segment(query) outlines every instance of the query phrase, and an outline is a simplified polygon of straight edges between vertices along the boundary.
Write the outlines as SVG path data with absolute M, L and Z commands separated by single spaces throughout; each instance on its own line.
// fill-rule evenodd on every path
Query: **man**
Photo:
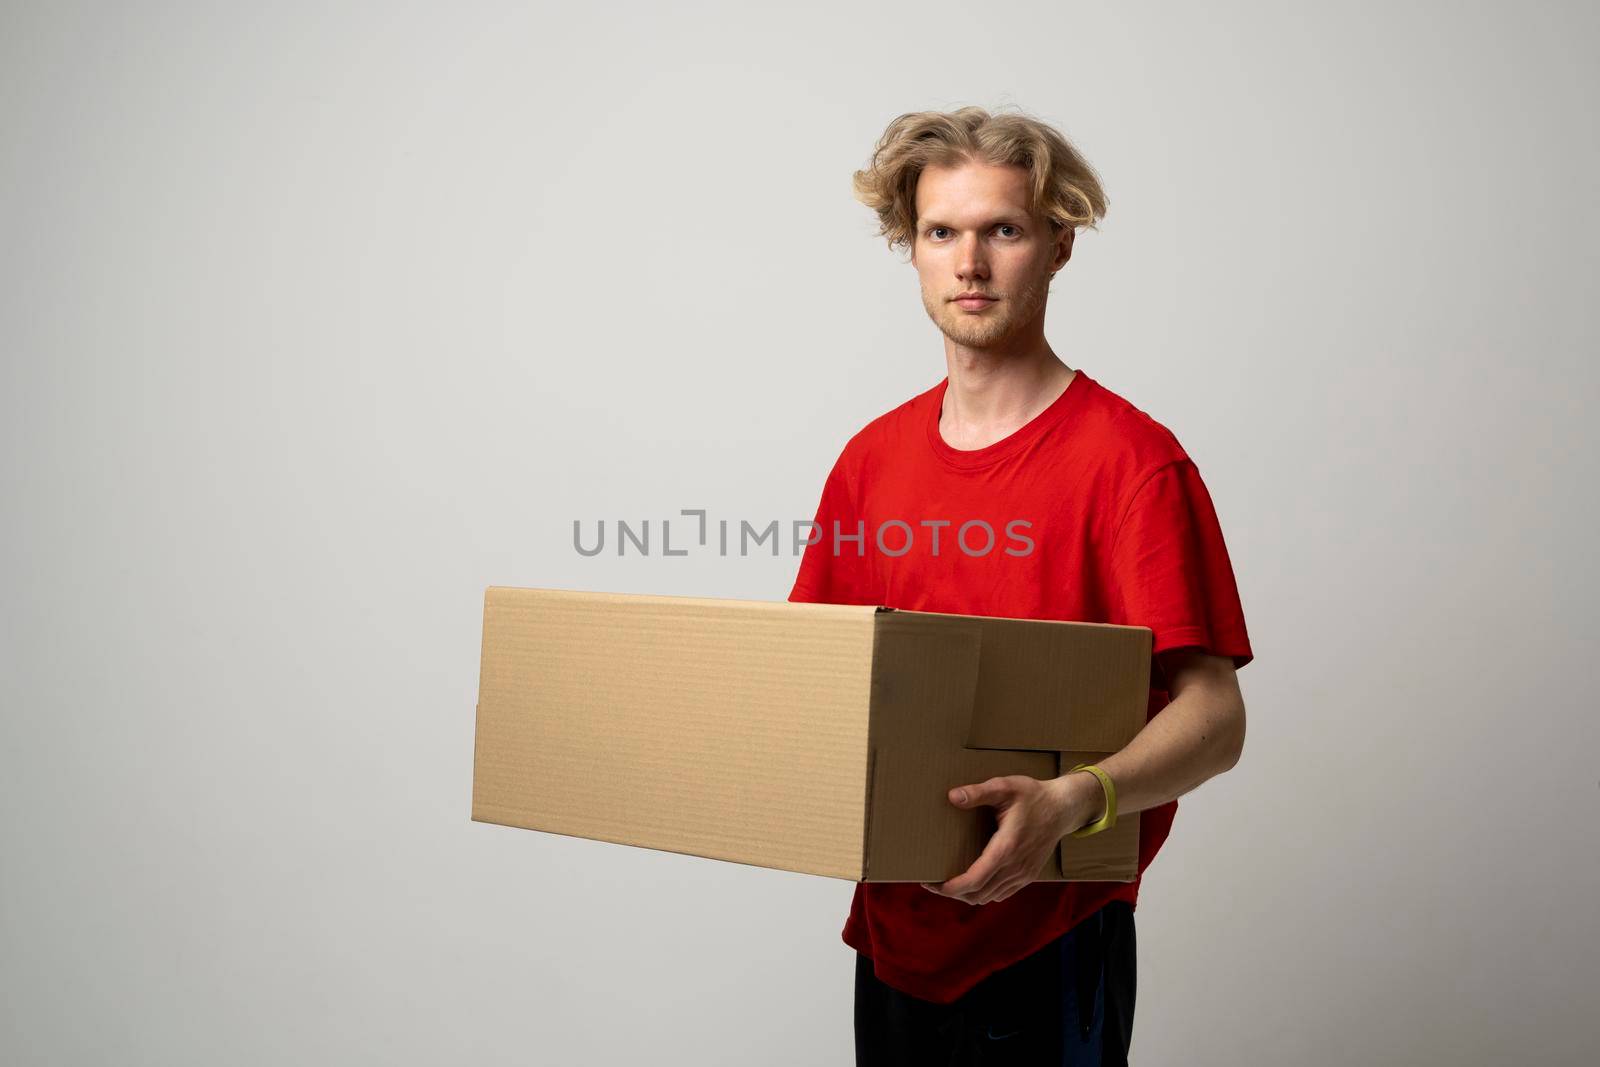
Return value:
M 1135 985 L 1134 907 L 1139 883 L 1033 882 L 1060 838 L 1110 815 L 1140 818 L 1140 876 L 1168 835 L 1180 795 L 1236 765 L 1245 736 L 1245 710 L 1234 672 L 1252 658 L 1236 584 L 1213 505 L 1194 463 L 1168 429 L 1054 353 L 1043 331 L 1049 281 L 1070 259 L 1076 229 L 1103 217 L 1106 200 L 1095 172 L 1057 131 L 1027 116 L 968 109 L 902 115 L 888 126 L 867 168 L 853 176 L 856 197 L 876 211 L 890 246 L 909 248 L 926 311 L 944 336 L 945 380 L 871 422 L 849 440 L 826 480 L 816 515 L 820 536 L 805 550 L 790 601 L 868 604 L 963 614 L 1105 622 L 1150 627 L 1154 635 L 1149 721 L 1131 743 L 1099 764 L 1109 783 L 1087 769 L 1047 781 L 1015 776 L 955 785 L 949 801 L 961 807 L 992 806 L 998 827 L 972 868 L 940 885 L 858 884 L 843 939 L 856 950 L 855 1032 L 858 1064 L 1030 1063 L 1123 1064 L 1130 1044 Z M 1022 536 L 985 551 L 982 534 L 957 535 L 973 519 Z M 911 539 L 896 525 L 884 544 L 874 534 L 890 518 L 910 524 Z

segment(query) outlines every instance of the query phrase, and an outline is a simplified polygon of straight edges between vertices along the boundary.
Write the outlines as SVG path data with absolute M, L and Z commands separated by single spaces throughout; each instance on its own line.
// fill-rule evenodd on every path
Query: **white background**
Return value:
M 941 340 L 921 309 L 914 270 L 886 249 L 847 187 L 886 123 L 904 110 L 1016 104 L 1063 129 L 1103 174 L 1112 209 L 1055 283 L 1047 332 L 1058 354 L 1171 427 L 1201 467 L 1228 537 L 1257 660 L 1242 672 L 1250 732 L 1241 765 L 1190 795 L 1141 892 L 1135 1062 L 1153 1065 L 1594 1063 L 1600 777 L 1589 636 L 1596 603 L 1596 13 L 1579 4 L 684 4 L 666 5 L 6 5 L 0 15 L 0 537 L 0 1060 L 21 1064 L 847 1063 L 853 956 L 839 939 L 851 884 L 468 822 L 481 595 L 489 583 L 782 600 L 795 558 L 578 556 L 571 521 L 657 519 L 696 506 L 730 519 L 810 518 L 826 471 L 851 432 L 944 376 Z

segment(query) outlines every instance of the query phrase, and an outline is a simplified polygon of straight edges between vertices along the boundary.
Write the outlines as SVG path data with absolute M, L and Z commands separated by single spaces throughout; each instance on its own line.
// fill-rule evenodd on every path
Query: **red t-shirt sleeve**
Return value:
M 1160 467 L 1135 489 L 1112 542 L 1111 569 L 1113 623 L 1150 627 L 1154 634 L 1153 654 L 1177 648 L 1196 648 L 1232 658 L 1237 669 L 1253 659 L 1235 577 L 1212 500 L 1193 461 L 1186 457 Z
M 860 597 L 861 567 L 852 543 L 847 542 L 844 554 L 835 554 L 832 549 L 836 521 L 844 535 L 856 534 L 859 521 L 845 467 L 845 459 L 842 454 L 827 476 L 815 515 L 815 540 L 805 548 L 792 590 L 787 599 L 792 602 L 847 604 L 868 603 Z

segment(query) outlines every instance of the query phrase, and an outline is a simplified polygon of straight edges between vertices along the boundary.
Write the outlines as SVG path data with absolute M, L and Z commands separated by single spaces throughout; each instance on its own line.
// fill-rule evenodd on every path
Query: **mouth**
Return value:
M 979 297 L 961 297 L 952 301 L 965 310 L 970 311 L 979 311 L 997 302 L 997 298 Z

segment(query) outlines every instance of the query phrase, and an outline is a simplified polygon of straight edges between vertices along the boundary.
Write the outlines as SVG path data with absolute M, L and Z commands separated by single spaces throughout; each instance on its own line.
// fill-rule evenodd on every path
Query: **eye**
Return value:
M 929 228 L 928 235 L 937 239 L 937 235 L 939 231 L 947 230 L 947 228 L 940 226 Z
M 1011 224 L 1001 224 L 996 229 L 1005 230 L 1010 230 L 1014 231 L 1016 236 L 1020 236 L 1021 232 L 1019 228 Z

